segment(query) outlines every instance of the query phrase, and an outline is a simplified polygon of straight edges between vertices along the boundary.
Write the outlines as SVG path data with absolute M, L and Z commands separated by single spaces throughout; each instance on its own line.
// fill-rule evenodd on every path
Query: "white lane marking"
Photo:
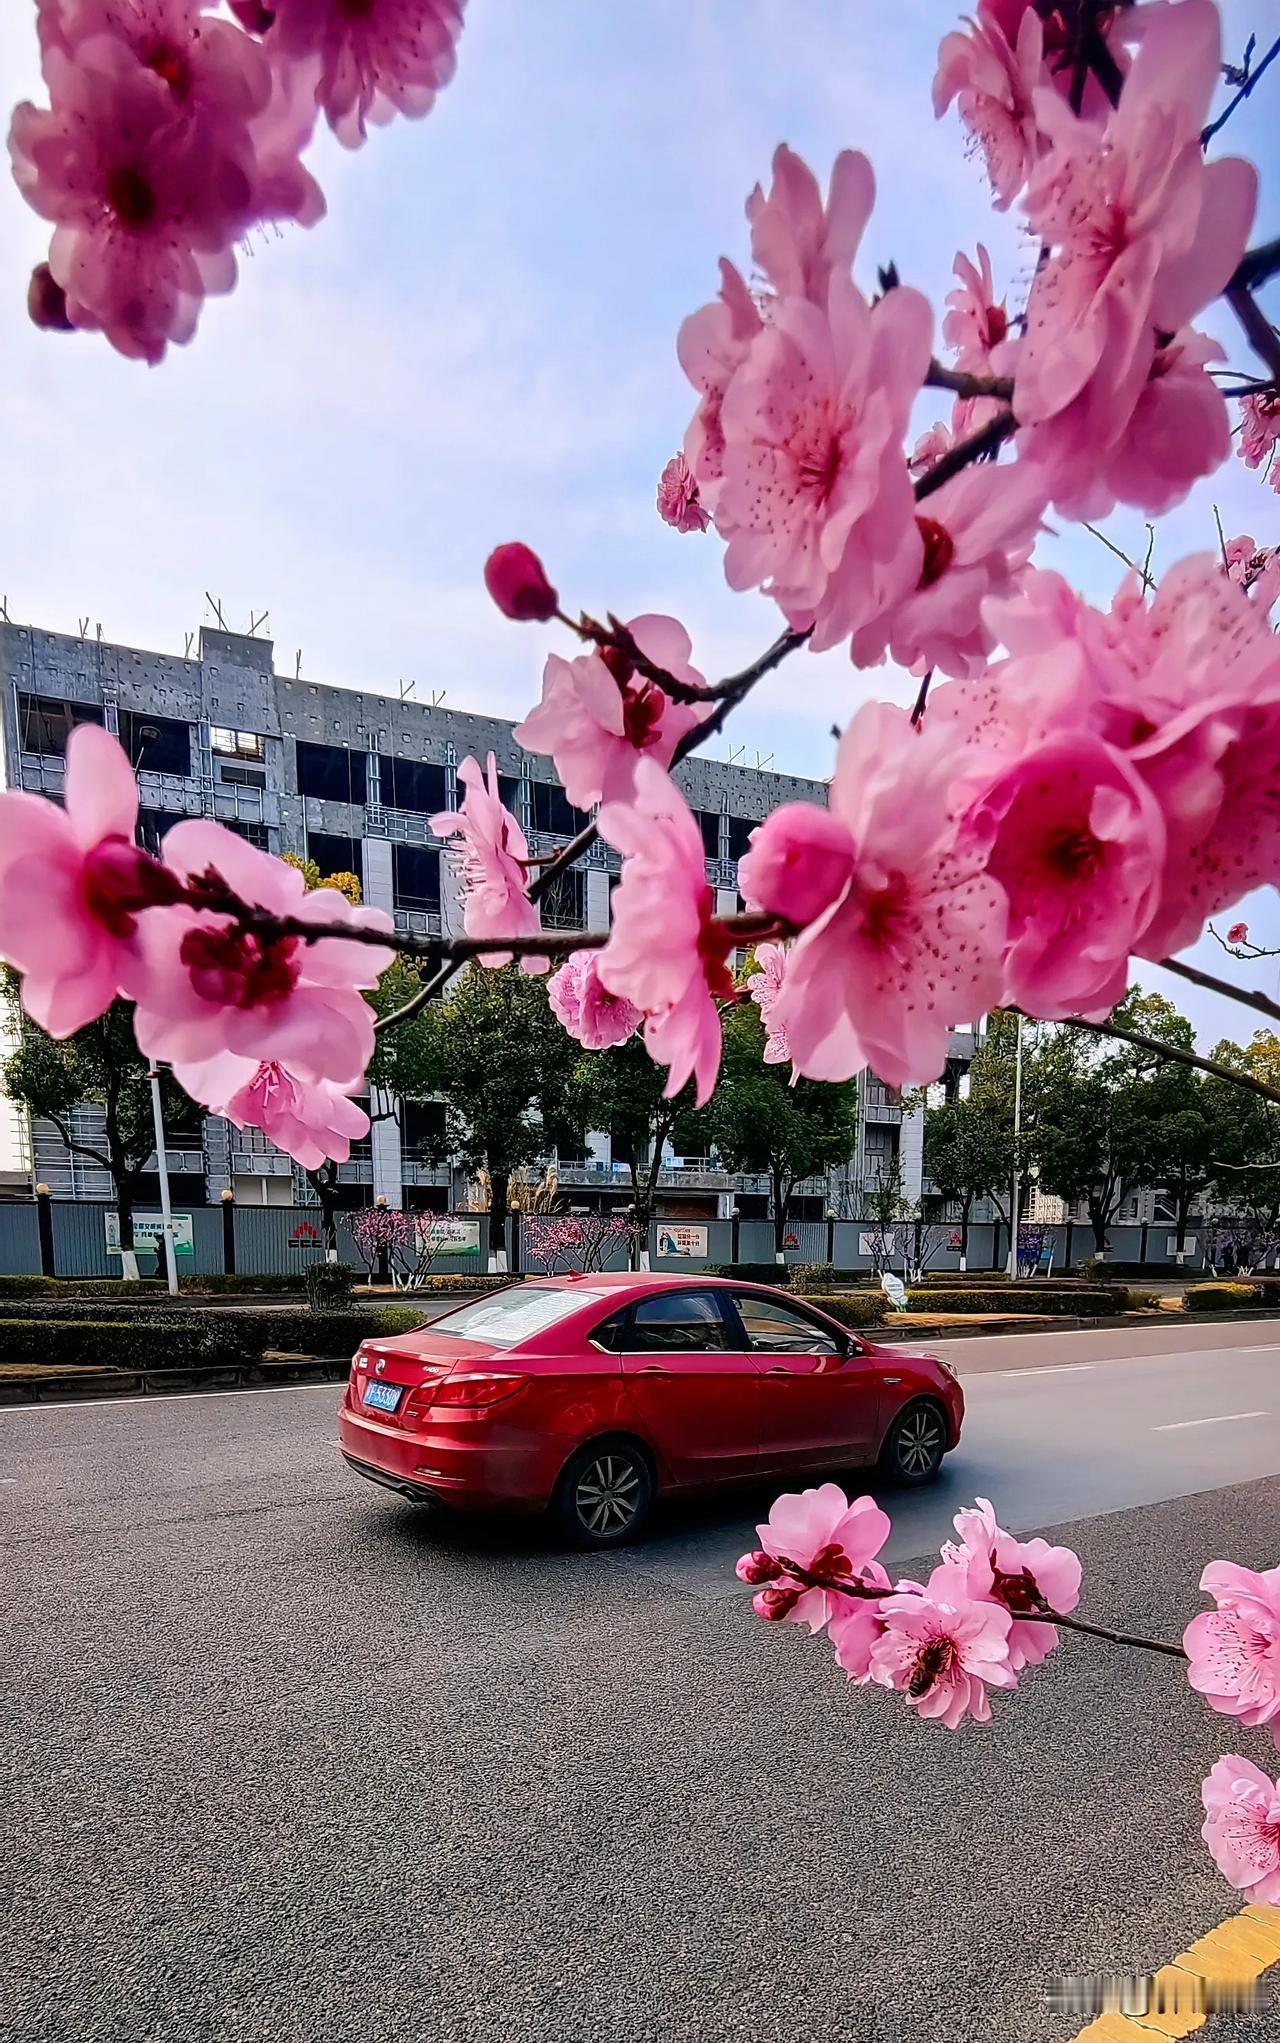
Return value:
M 160 1393 L 152 1395 L 135 1395 L 95 1400 L 69 1400 L 7 1405 L 0 1405 L 0 1418 L 15 1413 L 28 1413 L 66 1409 L 86 1409 L 112 1407 L 153 1405 L 162 1402 L 188 1402 L 212 1398 L 227 1400 L 253 1395 L 272 1395 L 300 1391 L 324 1391 L 336 1396 L 343 1394 L 346 1384 L 335 1381 L 327 1384 L 295 1384 L 273 1385 L 203 1393 Z
M 1251 1411 L 1246 1413 L 1217 1415 L 1177 1422 L 1167 1422 L 1151 1429 L 1157 1431 L 1181 1430 L 1204 1425 L 1252 1419 L 1271 1415 L 1262 1411 Z
M 1044 1376 L 1061 1373 L 1071 1373 L 1091 1370 L 1098 1365 L 1077 1363 L 1069 1365 L 1051 1365 L 1040 1367 L 991 1372 L 1003 1377 Z

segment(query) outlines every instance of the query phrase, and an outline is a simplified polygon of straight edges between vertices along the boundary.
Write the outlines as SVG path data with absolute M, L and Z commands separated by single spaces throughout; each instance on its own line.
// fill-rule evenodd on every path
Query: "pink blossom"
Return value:
M 1247 944 L 1249 940 L 1249 932 L 1247 922 L 1237 922 L 1230 927 L 1227 932 L 1227 942 L 1238 945 Z
M 976 1597 L 993 1600 L 1009 1610 L 1013 1619 L 1008 1636 L 1009 1660 L 1014 1671 L 1043 1662 L 1059 1641 L 1055 1627 L 1023 1615 L 1044 1605 L 1065 1615 L 1077 1608 L 1082 1574 L 1080 1559 L 1070 1548 L 1051 1545 L 1039 1537 L 1022 1542 L 1000 1527 L 989 1499 L 977 1498 L 974 1507 L 957 1512 L 954 1522 L 961 1543 L 943 1545 L 943 1563 L 963 1568 L 968 1591 Z
M 986 869 L 1007 896 L 1009 913 L 1004 999 L 1044 1018 L 1103 1017 L 1126 992 L 1128 958 L 1150 921 L 1158 899 L 1165 845 L 1165 820 L 1148 786 L 1120 752 L 1082 730 L 1053 736 L 1015 760 L 988 790 L 974 816 L 977 826 L 996 830 Z
M 884 1629 L 870 1646 L 870 1679 L 904 1693 L 921 1716 L 938 1719 L 953 1730 L 969 1715 L 981 1723 L 990 1719 L 989 1687 L 1010 1688 L 1018 1686 L 1009 1658 L 1010 1612 L 997 1603 L 969 1596 L 962 1571 L 944 1565 L 933 1571 L 923 1593 L 891 1594 L 878 1605 Z
M 852 875 L 856 849 L 848 827 L 840 816 L 809 803 L 782 804 L 751 832 L 749 851 L 739 863 L 739 888 L 749 907 L 771 911 L 800 928 L 817 918 L 844 892 Z
M 1111 391 L 1104 378 L 1093 377 L 1078 397 L 1055 416 L 1019 434 L 1019 454 L 1043 466 L 1053 501 L 1063 515 L 1075 519 L 1100 519 L 1122 501 L 1153 517 L 1163 515 L 1184 500 L 1194 483 L 1219 467 L 1230 451 L 1230 425 L 1225 401 L 1205 365 L 1225 357 L 1221 344 L 1187 326 L 1156 351 L 1131 411 L 1113 408 Z
M 1148 380 L 1157 332 L 1176 334 L 1222 289 L 1243 252 L 1254 211 L 1257 174 L 1238 158 L 1204 164 L 1199 139 L 1220 66 L 1220 24 L 1214 0 L 1184 0 L 1175 8 L 1152 10 L 1117 108 L 1101 127 L 1079 119 L 1051 92 L 1037 94 L 1035 113 L 1053 145 L 1033 178 L 1026 201 L 1029 224 L 1051 252 L 1038 268 L 1028 302 L 1026 335 L 1018 351 L 1015 405 L 1022 422 L 1040 425 L 1088 392 L 1087 424 L 1091 441 L 1106 447 L 1118 440 Z
M 160 907 L 140 920 L 139 941 L 144 972 L 135 1015 L 135 1034 L 145 1055 L 175 1064 L 204 1064 L 225 1050 L 257 1063 L 278 1063 L 307 1084 L 327 1080 L 344 1089 L 360 1080 L 373 1049 L 373 1012 L 357 989 L 373 985 L 395 955 L 392 946 L 328 936 L 308 940 L 247 927 L 219 903 L 227 893 L 253 910 L 301 924 L 394 933 L 391 918 L 380 910 L 354 906 L 331 887 L 307 892 L 301 872 L 251 845 L 216 822 L 190 820 L 175 825 L 164 838 L 164 866 L 215 905 Z
M 918 437 L 909 459 L 908 466 L 913 476 L 920 476 L 928 472 L 955 445 L 955 436 L 950 428 L 940 422 L 936 422 Z
M 751 341 L 762 329 L 762 318 L 738 270 L 726 260 L 722 260 L 720 296 L 684 319 L 676 341 L 680 366 L 699 394 L 699 402 L 684 439 L 683 454 L 694 477 L 704 506 L 714 514 L 723 472 L 725 444 L 721 418 L 724 396 L 734 375 L 745 359 Z
M 484 567 L 484 579 L 488 592 L 503 614 L 516 621 L 547 621 L 556 614 L 559 604 L 558 593 L 550 583 L 542 563 L 534 551 L 522 542 L 509 542 L 498 546 L 489 555 Z
M 1201 1589 L 1214 1598 L 1217 1608 L 1194 1617 L 1184 1632 L 1183 1643 L 1189 1659 L 1188 1681 L 1216 1710 L 1236 1718 L 1249 1727 L 1269 1725 L 1275 1743 L 1280 1747 L 1280 1567 L 1259 1573 L 1228 1562 L 1209 1563 L 1201 1576 Z
M 120 353 L 156 362 L 170 342 L 191 339 L 205 295 L 229 291 L 236 279 L 233 245 L 262 217 L 292 217 L 310 225 L 324 209 L 318 188 L 295 160 L 288 164 L 272 111 L 272 75 L 261 49 L 234 25 L 198 12 L 194 0 L 144 0 L 128 10 L 117 0 L 85 0 L 43 59 L 53 104 L 47 112 L 24 103 L 15 110 L 8 140 L 16 181 L 31 207 L 55 225 L 48 264 L 74 326 L 103 330 Z
M 904 709 L 871 702 L 857 712 L 842 737 L 831 787 L 831 809 L 848 830 L 852 851 L 845 888 L 795 942 L 773 1014 L 787 1032 L 795 1069 L 804 1077 L 845 1079 L 869 1065 L 887 1084 L 929 1083 L 945 1064 L 949 1026 L 988 1009 L 998 997 L 1006 912 L 1000 888 L 983 874 L 986 848 L 971 831 L 959 832 L 973 791 L 957 777 L 965 764 L 946 728 L 914 730 Z
M 881 1601 L 869 1599 L 833 1599 L 838 1605 L 828 1620 L 828 1634 L 834 1649 L 837 1663 L 853 1684 L 864 1686 L 873 1679 L 875 1647 L 886 1630 Z M 868 1580 L 884 1572 L 872 1563 L 872 1569 L 866 1570 Z M 885 1575 L 882 1586 L 889 1589 L 888 1579 Z
M 1231 581 L 1251 595 L 1253 601 L 1269 611 L 1280 594 L 1280 547 L 1258 547 L 1250 535 L 1242 535 L 1226 543 L 1224 571 Z
M 98 725 L 84 724 L 74 727 L 67 743 L 64 806 L 25 792 L 0 792 L 0 954 L 23 975 L 22 1002 L 28 1014 L 53 1037 L 68 1037 L 103 1013 L 119 992 L 136 998 L 144 971 L 139 952 L 140 911 L 177 899 L 181 890 L 168 870 L 133 844 L 139 796 L 133 770 L 117 740 Z
M 515 729 L 516 740 L 528 751 L 552 756 L 570 802 L 585 810 L 600 801 L 627 801 L 632 793 L 637 761 L 647 755 L 663 768 L 670 765 L 678 744 L 709 714 L 709 709 L 673 700 L 659 684 L 636 672 L 624 657 L 610 648 L 567 660 L 558 655 L 549 656 L 544 669 L 542 700 Z M 705 689 L 705 677 L 691 664 L 692 644 L 677 620 L 656 614 L 632 618 L 627 628 L 643 656 L 689 689 Z
M 780 298 L 802 298 L 819 307 L 825 307 L 832 276 L 849 275 L 874 203 L 875 185 L 870 162 L 858 152 L 844 150 L 837 156 L 832 173 L 829 198 L 825 205 L 816 179 L 804 160 L 785 145 L 778 146 L 772 162 L 773 180 L 767 197 L 758 184 L 746 204 L 753 260 Z
M 925 299 L 905 286 L 891 290 L 871 309 L 848 278 L 836 273 L 824 308 L 798 299 L 779 300 L 728 386 L 719 417 L 724 440 L 723 473 L 714 508 L 717 530 L 728 540 L 724 574 L 735 590 L 763 586 L 797 628 L 817 621 L 814 649 L 836 644 L 863 621 L 875 601 L 909 590 L 920 572 L 921 546 L 914 520 L 914 500 L 901 443 L 929 357 L 932 319 Z
M 982 617 L 986 600 L 1009 595 L 1029 560 L 1048 495 L 1046 478 L 1035 465 L 1022 460 L 1004 467 L 968 467 L 940 486 L 921 506 L 914 519 L 922 544 L 922 559 L 916 586 L 871 619 L 853 636 L 852 656 L 859 667 L 878 663 L 887 651 L 895 662 L 920 675 L 932 668 L 960 677 L 982 669 L 997 641 Z
M 1218 1760 L 1201 1787 L 1206 1816 L 1201 1832 L 1215 1861 L 1227 1880 L 1251 1901 L 1270 1906 L 1280 1904 L 1280 1786 L 1244 1757 L 1229 1755 Z
M 241 1128 L 260 1128 L 274 1144 L 306 1169 L 316 1169 L 326 1160 L 348 1162 L 351 1142 L 369 1134 L 369 1116 L 338 1086 L 328 1080 L 306 1081 L 276 1061 L 258 1062 L 225 1051 L 200 1064 L 176 1064 L 173 1071 L 178 1082 L 189 1095 Z
M 714 925 L 715 897 L 705 877 L 705 855 L 701 835 L 683 796 L 651 758 L 641 758 L 636 765 L 634 803 L 606 802 L 597 818 L 600 835 L 624 855 L 623 876 L 614 897 L 610 941 L 599 957 L 599 980 L 610 991 L 631 1001 L 646 1013 L 645 1043 L 655 1061 L 669 1066 L 667 1097 L 674 1097 L 691 1077 L 695 1080 L 697 1105 L 705 1103 L 714 1086 L 721 1056 L 721 1026 L 717 1002 L 734 999 L 736 990 L 727 962 L 734 938 Z
M 75 330 L 67 310 L 66 294 L 54 279 L 47 263 L 41 263 L 34 268 L 29 282 L 27 304 L 28 316 L 37 328 L 45 331 L 70 332 Z
M 890 1520 L 869 1495 L 850 1502 L 838 1485 L 829 1482 L 803 1492 L 785 1494 L 776 1500 L 765 1523 L 757 1526 L 761 1552 L 777 1562 L 784 1572 L 776 1580 L 781 1591 L 799 1590 L 785 1610 L 779 1609 L 776 1596 L 760 1614 L 808 1624 L 816 1634 L 843 1605 L 837 1594 L 822 1589 L 806 1588 L 795 1572 L 889 1589 L 888 1576 L 874 1563 L 891 1530 Z
M 955 99 L 961 119 L 981 149 L 998 210 L 1007 208 L 1028 180 L 1040 146 L 1034 99 L 1043 74 L 1043 31 L 1033 7 L 1026 8 L 1013 41 L 988 10 L 981 9 L 967 31 L 951 31 L 941 41 L 932 91 L 934 112 L 938 118 Z
M 1241 423 L 1239 454 L 1250 469 L 1264 468 L 1264 479 L 1269 477 L 1275 489 L 1280 490 L 1280 465 L 1275 458 L 1275 451 L 1280 439 L 1280 394 L 1264 391 L 1246 396 L 1240 401 Z
M 314 98 L 341 143 L 352 149 L 366 138 L 368 121 L 383 126 L 398 113 L 417 119 L 426 114 L 454 73 L 465 0 L 270 0 L 274 19 L 264 41 L 269 54 L 292 64 L 319 64 Z
M 787 955 L 781 944 L 761 943 L 756 948 L 754 956 L 757 970 L 747 978 L 746 985 L 753 1001 L 759 1009 L 767 1036 L 762 1061 L 767 1064 L 790 1062 L 790 1050 L 785 1027 L 777 1021 L 775 1010 L 785 979 Z
M 957 254 L 953 266 L 959 287 L 948 294 L 942 328 L 943 341 L 953 350 L 956 367 L 976 374 L 992 372 L 993 353 L 1007 340 L 1009 323 L 1004 301 L 997 302 L 990 256 L 984 245 L 978 243 L 976 264 L 961 252 Z
M 464 759 L 456 774 L 465 791 L 461 809 L 432 816 L 431 829 L 442 839 L 458 834 L 462 839 L 461 873 L 465 892 L 463 929 L 468 937 L 499 939 L 532 935 L 541 928 L 540 913 L 528 896 L 528 844 L 524 832 L 500 800 L 495 755 L 488 754 L 486 776 L 474 758 Z M 479 962 L 492 968 L 508 963 L 512 953 L 497 951 L 481 955 Z M 546 959 L 525 957 L 521 966 L 527 973 L 546 970 Z
M 705 531 L 710 523 L 710 514 L 701 502 L 698 483 L 683 453 L 678 453 L 665 464 L 658 485 L 656 501 L 659 514 L 666 523 L 681 533 Z
M 641 1010 L 628 1001 L 609 992 L 600 982 L 597 951 L 587 950 L 572 953 L 563 966 L 547 981 L 549 1004 L 569 1034 L 589 1050 L 609 1049 L 629 1039 L 644 1020 Z

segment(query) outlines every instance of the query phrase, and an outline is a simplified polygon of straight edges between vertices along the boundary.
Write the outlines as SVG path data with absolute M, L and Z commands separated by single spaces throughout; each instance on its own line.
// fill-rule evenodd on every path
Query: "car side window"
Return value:
M 625 1308 L 615 1312 L 604 1320 L 591 1332 L 590 1339 L 597 1346 L 611 1353 L 619 1352 L 625 1343 L 623 1338 L 628 1316 Z
M 712 1293 L 684 1292 L 676 1293 L 662 1292 L 642 1299 L 635 1305 L 624 1343 L 627 1352 L 692 1353 L 727 1350 L 733 1345 L 728 1327 L 720 1311 L 718 1300 Z
M 752 1352 L 774 1354 L 837 1354 L 843 1352 L 843 1345 L 835 1334 L 821 1327 L 805 1316 L 772 1299 L 750 1294 L 734 1294 L 734 1302 L 742 1322 Z

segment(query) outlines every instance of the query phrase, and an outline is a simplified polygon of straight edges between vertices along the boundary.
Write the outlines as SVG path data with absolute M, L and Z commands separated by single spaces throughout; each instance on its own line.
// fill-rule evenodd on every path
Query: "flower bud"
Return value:
M 75 329 L 67 313 L 66 294 L 54 278 L 48 264 L 43 262 L 33 270 L 29 284 L 27 305 L 29 315 L 34 325 L 43 330 L 69 333 Z
M 1233 944 L 1243 944 L 1249 941 L 1248 925 L 1243 922 L 1238 922 L 1227 929 L 1227 942 Z
M 771 1586 L 760 1589 L 752 1600 L 754 1608 L 758 1615 L 767 1621 L 780 1621 L 788 1617 L 802 1592 L 800 1585 L 790 1583 L 784 1586 Z
M 762 1550 L 755 1550 L 742 1556 L 736 1564 L 736 1573 L 739 1579 L 754 1586 L 775 1581 L 784 1571 L 781 1563 Z
M 550 583 L 540 560 L 529 547 L 517 541 L 497 546 L 485 563 L 484 576 L 487 589 L 500 610 L 508 617 L 517 621 L 547 621 L 556 613 L 559 603 L 558 594 Z
M 814 921 L 840 894 L 850 878 L 854 854 L 853 841 L 845 824 L 829 811 L 810 804 L 786 804 L 776 810 L 752 833 L 751 847 L 739 866 L 739 888 L 748 904 L 778 915 L 800 927 Z

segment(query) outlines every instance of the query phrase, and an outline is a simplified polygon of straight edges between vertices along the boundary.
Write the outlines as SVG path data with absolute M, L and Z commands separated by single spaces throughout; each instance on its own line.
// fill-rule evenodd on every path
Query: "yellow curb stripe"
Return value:
M 1251 1904 L 1200 1939 L 1153 1976 L 1163 1989 L 1169 2005 L 1165 2012 L 1133 2016 L 1112 2012 L 1101 2013 L 1078 2032 L 1072 2043 L 1132 2043 L 1143 2037 L 1182 2038 L 1201 2029 L 1209 2016 L 1194 2009 L 1193 2001 L 1200 1983 L 1239 1984 L 1258 1980 L 1280 1961 L 1280 1908 Z

